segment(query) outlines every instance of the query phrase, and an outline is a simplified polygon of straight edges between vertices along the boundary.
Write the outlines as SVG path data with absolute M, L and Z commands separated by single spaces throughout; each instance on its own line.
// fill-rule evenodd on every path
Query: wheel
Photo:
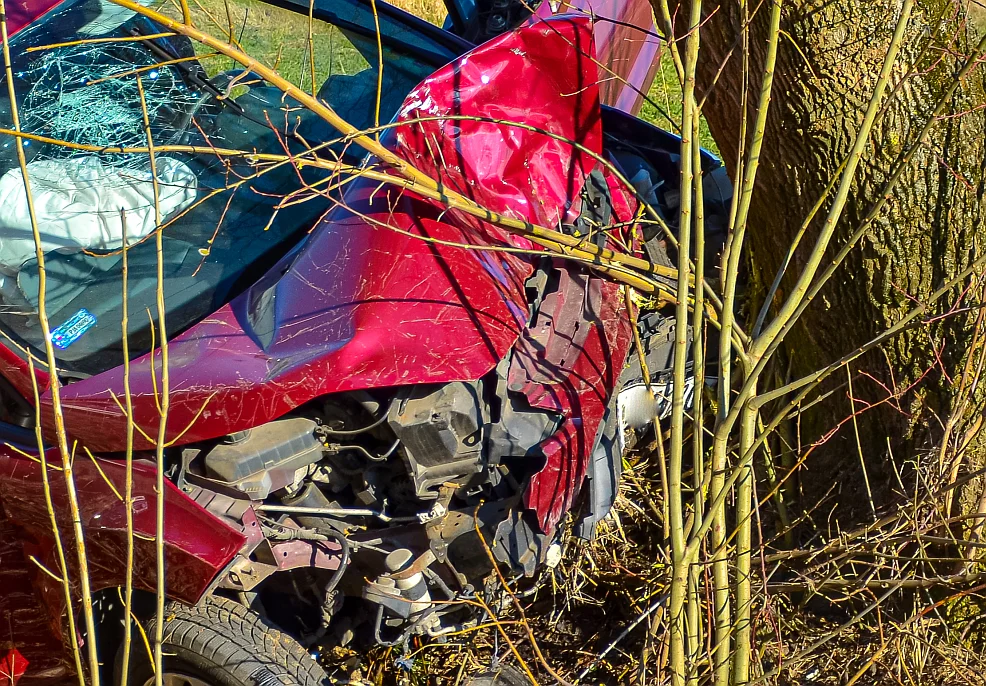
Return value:
M 531 686 L 531 680 L 520 670 L 510 666 L 501 666 L 493 670 L 481 674 L 471 678 L 466 684 L 466 686 Z
M 235 602 L 224 598 L 209 597 L 193 608 L 176 602 L 166 605 L 163 638 L 163 682 L 165 686 L 319 686 L 328 683 L 327 675 L 309 654 L 291 637 L 267 625 L 260 616 Z M 154 686 L 152 663 L 138 633 L 134 632 L 130 663 L 128 686 Z M 119 686 L 122 678 L 123 657 L 121 645 L 116 660 L 114 681 Z M 151 619 L 145 628 L 148 638 L 154 637 L 156 619 Z

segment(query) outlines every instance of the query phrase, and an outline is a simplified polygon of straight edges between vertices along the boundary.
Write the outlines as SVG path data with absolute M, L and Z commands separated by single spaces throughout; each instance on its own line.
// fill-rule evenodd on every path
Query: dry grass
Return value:
M 444 21 L 447 14 L 444 3 L 440 0 L 390 0 L 390 4 L 432 23 L 441 26 Z
M 872 562 L 874 551 L 896 550 L 901 558 L 918 558 L 908 547 L 915 539 L 911 515 L 906 514 L 853 540 L 851 531 L 840 534 L 846 543 L 828 562 L 819 539 L 796 550 L 801 557 L 786 565 L 770 557 L 784 552 L 764 547 L 759 567 L 765 579 L 803 581 L 803 591 L 781 593 L 757 587 L 755 661 L 769 674 L 763 683 L 787 686 L 875 686 L 906 685 L 981 686 L 986 683 L 982 625 L 985 620 L 982 583 L 967 590 L 946 585 L 897 592 L 884 599 L 886 589 L 823 589 L 821 584 L 838 576 L 848 579 Z M 538 645 L 551 667 L 570 683 L 660 685 L 667 679 L 667 624 L 663 609 L 646 613 L 667 592 L 670 582 L 669 546 L 666 542 L 656 453 L 650 450 L 629 456 L 620 495 L 612 517 L 603 522 L 598 538 L 589 544 L 569 538 L 564 559 L 555 570 L 545 569 L 534 579 L 514 583 Z M 539 684 L 556 683 L 540 665 L 528 635 L 503 591 L 500 596 L 488 599 L 498 617 L 485 616 L 481 628 L 453 635 L 444 642 L 413 642 L 404 653 L 398 648 L 375 651 L 367 656 L 345 655 L 358 670 L 350 675 L 381 685 L 452 686 L 501 662 L 518 665 L 503 635 L 511 640 Z M 914 575 L 901 570 L 882 575 L 893 580 L 914 579 Z M 491 623 L 500 621 L 502 633 Z
M 612 517 L 602 524 L 597 539 L 589 544 L 570 537 L 563 560 L 555 569 L 542 569 L 535 578 L 510 582 L 521 601 L 536 642 L 550 666 L 569 682 L 587 684 L 656 683 L 654 669 L 661 659 L 663 628 L 658 610 L 624 636 L 620 636 L 668 589 L 669 564 L 660 515 L 656 461 L 635 454 Z M 499 663 L 518 664 L 503 634 L 509 638 L 540 685 L 554 683 L 535 653 L 529 635 L 506 593 L 501 590 L 497 596 L 486 598 L 497 617 L 485 616 L 478 628 L 449 636 L 445 642 L 413 642 L 404 653 L 400 648 L 380 649 L 362 657 L 349 652 L 340 655 L 341 661 L 360 666 L 346 675 L 378 684 L 452 686 Z M 597 658 L 615 639 L 619 639 L 603 659 Z M 641 656 L 648 656 L 649 672 L 642 670 Z M 579 682 L 580 672 L 591 666 L 590 673 Z

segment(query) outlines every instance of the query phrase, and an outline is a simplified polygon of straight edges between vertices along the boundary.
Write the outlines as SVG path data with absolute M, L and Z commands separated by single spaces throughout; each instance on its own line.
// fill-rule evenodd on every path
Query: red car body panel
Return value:
M 595 158 L 581 150 L 602 154 L 602 132 L 592 26 L 587 15 L 566 15 L 533 22 L 529 27 L 494 40 L 433 75 L 409 95 L 400 119 L 411 123 L 413 114 L 424 121 L 397 129 L 401 155 L 446 185 L 491 210 L 548 227 L 571 222 L 583 209 L 578 198 L 588 173 L 599 166 Z M 532 406 L 560 412 L 565 418 L 558 432 L 543 447 L 547 459 L 544 468 L 532 477 L 524 503 L 535 512 L 543 531 L 552 531 L 577 496 L 585 475 L 589 454 L 629 346 L 631 327 L 616 285 L 596 279 L 564 281 L 551 301 L 542 304 L 542 318 L 526 328 L 515 345 L 508 381 L 509 389 L 524 392 Z M 636 203 L 610 178 L 615 222 L 631 222 Z M 501 243 L 529 249 L 537 246 L 485 223 L 471 221 Z M 503 272 L 520 285 L 534 270 L 529 262 L 512 258 L 515 265 Z M 526 298 L 519 288 L 513 305 L 526 316 Z M 469 116 L 475 113 L 484 120 L 433 118 L 437 116 Z M 500 122 L 520 122 L 539 131 L 535 132 Z M 448 221 L 468 221 L 457 212 Z M 550 65 L 552 69 L 529 69 L 529 65 Z M 515 94 L 523 82 L 525 98 Z M 579 150 L 562 140 L 576 140 Z
M 393 217 L 367 205 L 373 189 L 364 187 L 346 197 L 352 209 L 366 213 L 364 219 L 340 212 L 311 237 L 289 271 L 276 284 L 276 336 L 265 345 L 249 322 L 249 299 L 265 281 L 170 342 L 171 407 L 166 440 L 188 443 L 221 436 L 271 420 L 325 393 L 408 384 L 478 378 L 494 366 L 507 351 L 522 327 L 503 294 L 523 283 L 507 278 L 501 284 L 486 271 L 505 268 L 484 258 L 462 259 L 462 250 L 421 241 L 417 236 L 468 243 L 462 231 L 433 219 L 439 213 L 423 202 L 402 198 Z M 65 421 L 70 435 L 97 451 L 120 451 L 124 446 L 126 420 L 114 398 L 122 397 L 123 371 L 116 369 L 66 387 L 62 393 Z M 135 361 L 130 368 L 135 421 L 151 436 L 158 421 L 149 354 Z M 365 223 L 388 220 L 411 236 Z M 144 437 L 137 439 L 143 448 L 151 447 Z M 45 409 L 50 413 L 50 396 L 44 397 Z
M 541 3 L 529 21 L 534 24 L 559 12 L 583 12 L 593 18 L 593 31 L 597 52 L 595 57 L 600 66 L 599 82 L 601 103 L 635 115 L 641 107 L 646 90 L 652 82 L 658 68 L 661 42 L 657 35 L 651 5 L 647 2 L 627 2 L 623 0 L 567 0 L 560 2 L 550 0 Z
M 165 543 L 169 595 L 177 599 L 194 603 L 208 587 L 214 577 L 239 551 L 246 539 L 243 534 L 204 509 L 166 480 L 165 509 L 167 528 Z M 125 464 L 122 460 L 100 460 L 99 469 L 93 460 L 78 456 L 73 467 L 93 589 L 97 590 L 118 585 L 122 577 L 126 546 L 126 510 L 120 497 L 124 490 Z M 6 453 L 0 456 L 4 477 L 0 482 L 0 494 L 7 518 L 32 540 L 33 555 L 49 569 L 58 569 L 50 517 L 46 509 L 40 472 L 40 463 L 30 459 L 12 459 Z M 136 461 L 133 468 L 135 552 L 134 572 L 135 586 L 152 592 L 155 587 L 155 497 L 154 492 L 155 470 L 151 462 Z M 71 544 L 74 540 L 65 482 L 60 473 L 52 472 L 50 480 L 52 500 L 70 565 L 70 577 L 77 576 Z M 41 575 L 38 581 L 49 607 L 62 609 L 64 602 L 63 588 L 51 576 Z M 50 464 L 61 464 L 56 450 L 49 450 L 46 457 Z M 202 527 L 208 528 L 208 535 L 203 535 Z
M 525 327 L 528 316 L 524 282 L 534 270 L 530 260 L 507 252 L 462 249 L 456 245 L 535 247 L 491 225 L 453 213 L 442 214 L 442 207 L 398 189 L 381 190 L 375 181 L 357 181 L 346 197 L 346 206 L 331 210 L 296 255 L 289 256 L 243 295 L 169 343 L 171 396 L 167 441 L 187 443 L 218 437 L 269 421 L 318 396 L 341 391 L 476 379 L 490 371 L 508 352 Z M 554 135 L 483 121 L 428 122 L 398 128 L 391 147 L 427 173 L 440 172 L 442 181 L 494 211 L 549 227 L 573 219 L 581 208 L 568 199 L 577 198 L 587 173 L 598 163 L 588 155 L 574 151 L 568 139 L 599 155 L 602 143 L 595 65 L 590 58 L 557 60 L 572 42 L 591 53 L 591 33 L 587 17 L 557 18 L 493 40 L 435 74 L 409 95 L 399 118 L 442 115 L 491 118 L 521 122 Z M 123 396 L 123 367 L 71 384 L 61 390 L 68 436 L 98 453 L 124 450 L 126 419 L 117 400 Z M 150 353 L 132 362 L 130 374 L 139 449 L 154 446 L 139 434 L 154 435 L 159 421 Z M 251 304 L 272 288 L 273 308 L 268 320 L 256 321 Z M 41 399 L 47 413 L 51 413 L 50 392 Z
M 62 0 L 13 0 L 4 3 L 7 16 L 7 29 L 11 37 L 61 3 Z
M 64 650 L 55 632 L 62 627 L 56 627 L 38 594 L 35 584 L 35 578 L 42 574 L 36 566 L 25 559 L 23 531 L 7 518 L 0 517 L 0 614 L 3 621 L 0 630 L 0 653 L 16 650 L 29 662 L 24 680 L 48 681 L 71 674 L 70 653 Z M 9 679 L 6 684 L 0 675 L 0 686 L 12 686 Z
M 398 188 L 382 189 L 375 183 L 357 180 L 346 194 L 346 207 L 333 209 L 300 247 L 238 298 L 170 341 L 171 408 L 166 440 L 190 444 L 268 422 L 319 396 L 342 391 L 479 379 L 513 351 L 508 386 L 526 394 L 532 405 L 561 412 L 566 419 L 545 446 L 546 465 L 531 480 L 524 498 L 545 531 L 552 531 L 579 493 L 595 437 L 630 344 L 631 327 L 617 286 L 576 270 L 541 311 L 553 323 L 530 322 L 525 284 L 537 260 L 522 252 L 536 246 L 486 222 L 441 208 Z M 580 189 L 599 162 L 563 141 L 572 140 L 597 154 L 602 152 L 599 69 L 593 55 L 593 28 L 586 15 L 535 19 L 527 27 L 489 42 L 434 74 L 407 97 L 398 126 L 384 141 L 415 165 L 493 210 L 552 228 L 573 220 L 581 211 Z M 19 538 L 23 550 L 0 541 L 0 572 L 24 595 L 28 578 L 41 604 L 0 599 L 4 617 L 18 609 L 27 618 L 15 636 L 0 635 L 0 648 L 19 646 L 32 665 L 25 678 L 57 673 L 60 665 L 37 632 L 40 625 L 60 636 L 65 609 L 61 585 L 27 560 L 28 554 L 55 570 L 54 545 L 37 462 L 15 449 L 0 445 L 0 536 Z M 176 599 L 194 603 L 244 544 L 244 536 L 166 482 L 168 593 Z M 126 526 L 121 502 L 89 459 L 76 457 L 75 468 L 94 590 L 122 585 Z M 123 397 L 123 370 L 119 368 L 62 387 L 65 422 L 70 438 L 97 454 L 124 450 L 126 421 L 117 400 Z M 158 419 L 153 373 L 160 373 L 160 356 L 144 355 L 130 365 L 135 421 L 147 435 L 155 435 Z M 153 537 L 153 465 L 135 462 L 136 532 Z M 29 398 L 32 386 L 23 359 L 0 345 L 0 371 Z M 154 589 L 153 544 L 137 538 L 135 578 L 141 588 Z M 636 207 L 630 195 L 608 176 L 615 221 L 631 221 Z M 61 475 L 52 471 L 52 490 L 60 523 L 70 522 Z M 124 465 L 119 459 L 99 460 L 106 477 L 122 492 Z M 623 89 L 607 91 L 613 102 L 631 111 L 638 105 Z M 51 396 L 42 396 L 45 432 L 51 434 Z M 520 122 L 553 135 L 493 122 L 487 118 Z M 629 61 L 603 40 L 603 55 Z M 634 65 L 646 59 L 648 47 L 638 47 Z M 71 529 L 60 527 L 64 543 L 73 541 Z M 453 116 L 443 121 L 413 121 L 437 115 Z M 152 447 L 137 431 L 138 450 Z
M 0 497 L 6 517 L 0 519 L 0 579 L 4 580 L 0 597 L 0 616 L 20 618 L 9 643 L 20 650 L 32 665 L 26 676 L 41 679 L 64 675 L 69 666 L 63 646 L 72 638 L 64 635 L 65 598 L 62 584 L 39 567 L 59 571 L 57 550 L 44 497 L 40 463 L 28 457 L 30 451 L 0 447 Z M 189 603 L 196 603 L 219 572 L 231 561 L 247 539 L 243 534 L 197 504 L 166 479 L 165 508 L 166 517 L 165 554 L 168 596 Z M 125 581 L 126 538 L 126 510 L 118 494 L 124 493 L 125 463 L 119 460 L 100 460 L 101 474 L 94 461 L 79 455 L 73 467 L 93 591 L 122 586 Z M 156 576 L 154 464 L 138 460 L 133 467 L 134 587 L 154 593 Z M 77 585 L 78 569 L 65 481 L 58 471 L 50 470 L 51 495 L 71 578 Z M 53 465 L 61 463 L 56 449 L 47 451 L 46 459 Z M 0 650 L 8 637 L 0 633 Z
M 301 249 L 237 299 L 169 343 L 171 403 L 167 441 L 189 443 L 222 436 L 270 421 L 310 400 L 329 393 L 403 385 L 477 379 L 490 371 L 524 333 L 528 315 L 524 283 L 533 271 L 531 261 L 507 252 L 462 249 L 448 243 L 532 249 L 536 246 L 491 225 L 453 212 L 442 215 L 442 208 L 398 190 L 381 191 L 373 181 L 355 183 L 344 207 L 331 211 Z M 430 77 L 409 95 L 401 110 L 394 148 L 406 159 L 491 210 L 548 227 L 572 221 L 581 210 L 578 194 L 597 161 L 564 141 L 571 140 L 597 155 L 603 152 L 596 65 L 590 57 L 557 60 L 559 54 L 593 55 L 591 24 L 584 15 L 552 18 L 491 41 Z M 550 446 L 546 468 L 534 478 L 526 500 L 547 532 L 552 530 L 579 491 L 591 447 L 629 343 L 629 323 L 612 284 L 600 285 L 605 312 L 572 311 L 572 317 L 588 317 L 594 327 L 568 365 L 555 365 L 528 383 L 541 400 L 532 404 L 561 412 L 568 418 Z M 64 421 L 70 437 L 98 453 L 124 450 L 126 419 L 117 400 L 124 394 L 122 367 L 63 388 Z M 160 358 L 149 354 L 133 362 L 130 373 L 138 448 L 151 448 L 158 420 L 152 357 L 159 368 Z M 273 288 L 273 312 L 268 323 L 251 322 L 251 301 Z M 624 193 L 616 221 L 630 221 L 633 208 Z M 529 330 L 519 346 L 522 351 L 535 350 Z M 550 135 L 486 119 L 529 125 Z M 438 115 L 481 120 L 433 120 Z M 50 394 L 44 395 L 44 410 L 51 416 Z M 525 83 L 523 98 L 515 95 L 518 82 Z M 584 291 L 569 295 L 586 300 Z
M 29 365 L 25 359 L 0 343 L 0 374 L 10 382 L 18 392 L 28 399 L 33 398 L 34 390 L 34 385 L 31 380 Z M 40 393 L 46 391 L 50 380 L 46 371 L 35 369 L 35 375 Z

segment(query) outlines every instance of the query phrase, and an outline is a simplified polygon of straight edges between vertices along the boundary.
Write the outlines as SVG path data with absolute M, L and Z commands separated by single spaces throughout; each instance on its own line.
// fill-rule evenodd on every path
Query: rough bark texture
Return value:
M 982 253 L 986 229 L 983 224 L 986 160 L 984 156 L 984 66 L 973 72 L 905 173 L 878 221 L 789 337 L 784 351 L 795 377 L 821 367 L 888 328 L 920 300 Z M 753 316 L 800 225 L 848 153 L 865 110 L 902 5 L 902 0 L 786 0 L 774 94 L 749 228 L 749 291 Z M 968 313 L 909 331 L 853 367 L 874 379 L 858 378 L 853 389 L 870 403 L 886 399 L 889 389 L 903 390 L 920 379 L 920 384 L 900 398 L 860 417 L 862 446 L 871 480 L 889 485 L 892 473 L 886 463 L 888 435 L 897 446 L 899 463 L 942 440 L 945 420 L 954 407 L 961 374 L 970 350 L 976 314 Z M 830 254 L 834 254 L 876 200 L 898 155 L 912 142 L 985 24 L 982 11 L 967 16 L 966 0 L 919 0 L 894 84 L 899 84 L 877 125 Z M 735 170 L 740 106 L 741 61 L 739 48 L 740 16 L 737 0 L 708 3 L 698 80 L 708 99 L 703 110 L 729 169 Z M 855 436 L 849 422 L 808 465 L 802 484 L 816 496 L 828 490 L 833 478 L 842 480 L 842 501 L 848 500 L 846 490 L 862 495 Z M 850 402 L 843 387 L 801 423 L 803 441 L 811 442 L 849 414 Z M 752 24 L 751 121 L 766 47 L 768 2 L 750 4 L 759 10 Z M 775 306 L 799 273 L 828 208 L 827 202 L 796 255 Z M 959 433 L 984 407 L 980 397 L 966 409 Z M 966 306 L 982 302 L 981 284 L 971 280 Z M 933 308 L 940 315 L 954 305 L 961 288 Z

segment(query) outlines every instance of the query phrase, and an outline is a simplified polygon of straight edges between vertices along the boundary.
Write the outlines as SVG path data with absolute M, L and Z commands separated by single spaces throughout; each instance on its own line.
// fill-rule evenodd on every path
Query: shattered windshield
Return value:
M 329 172 L 274 163 L 258 166 L 245 158 L 217 153 L 216 149 L 283 155 L 323 144 L 323 156 L 358 163 L 362 151 L 335 142 L 339 132 L 230 59 L 105 0 L 67 0 L 16 35 L 10 43 L 22 130 L 42 138 L 25 141 L 32 198 L 45 256 L 46 302 L 56 352 L 63 370 L 85 376 L 122 364 L 123 249 L 126 244 L 130 353 L 135 356 L 151 350 L 157 281 L 156 214 L 161 219 L 167 327 L 172 336 L 223 306 L 296 245 L 333 203 L 317 191 Z M 309 21 L 307 3 L 294 9 L 248 0 L 197 0 L 191 3 L 193 24 L 214 35 L 235 40 L 244 51 L 330 105 L 357 127 L 366 128 L 391 119 L 405 94 L 446 59 L 442 54 L 411 53 L 407 28 L 390 19 L 383 23 L 383 90 L 377 103 L 378 44 L 374 35 L 347 21 L 332 22 L 348 4 L 335 1 Z M 38 317 L 39 269 L 25 189 L 12 136 L 0 136 L 0 331 L 12 348 L 44 350 Z M 156 183 L 149 160 L 143 100 L 155 149 Z M 2 97 L 0 125 L 12 129 L 10 106 Z M 152 8 L 177 19 L 176 3 L 164 2 Z

